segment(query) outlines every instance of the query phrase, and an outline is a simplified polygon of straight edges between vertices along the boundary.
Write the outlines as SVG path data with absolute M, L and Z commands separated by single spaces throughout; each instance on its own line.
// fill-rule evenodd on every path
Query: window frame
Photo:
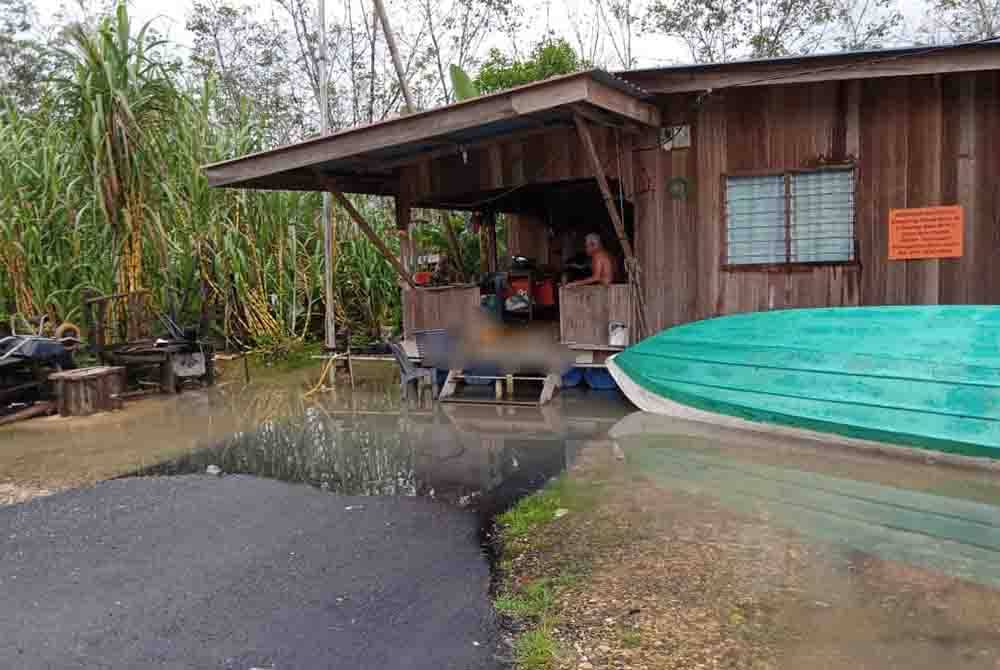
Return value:
M 857 228 L 858 193 L 859 189 L 858 166 L 853 162 L 787 169 L 765 169 L 731 170 L 722 174 L 720 179 L 721 197 L 721 219 L 720 270 L 727 272 L 809 272 L 820 267 L 860 267 L 860 249 Z M 743 177 L 771 177 L 780 176 L 784 178 L 785 259 L 791 259 L 791 214 L 792 204 L 791 184 L 793 175 L 846 170 L 853 171 L 853 207 L 851 224 L 853 239 L 853 259 L 837 261 L 794 261 L 758 263 L 730 263 L 728 257 L 729 252 L 728 203 L 728 179 Z

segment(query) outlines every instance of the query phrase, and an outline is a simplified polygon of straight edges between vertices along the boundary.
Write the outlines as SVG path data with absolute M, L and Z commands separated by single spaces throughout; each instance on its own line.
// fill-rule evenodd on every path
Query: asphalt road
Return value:
M 494 668 L 497 632 L 487 594 L 490 573 L 479 549 L 475 515 L 427 499 L 343 497 L 302 486 L 244 476 L 123 479 L 0 509 L 0 666 L 6 669 L 133 668 L 250 670 L 326 669 L 429 670 Z

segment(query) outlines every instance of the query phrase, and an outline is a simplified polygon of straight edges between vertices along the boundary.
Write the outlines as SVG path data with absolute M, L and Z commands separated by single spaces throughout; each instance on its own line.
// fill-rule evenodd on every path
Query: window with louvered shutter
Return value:
M 798 263 L 842 263 L 855 261 L 855 176 L 853 167 L 800 170 L 779 174 L 726 176 L 725 184 L 726 266 L 744 266 Z

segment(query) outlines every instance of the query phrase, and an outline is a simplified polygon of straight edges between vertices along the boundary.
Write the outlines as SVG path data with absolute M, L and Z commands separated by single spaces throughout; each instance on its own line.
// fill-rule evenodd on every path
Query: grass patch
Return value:
M 505 539 L 517 539 L 528 535 L 540 526 L 552 521 L 558 509 L 565 509 L 571 512 L 580 510 L 593 503 L 596 498 L 597 490 L 592 484 L 583 485 L 569 479 L 565 474 L 547 484 L 545 488 L 521 500 L 512 508 L 498 517 Z
M 518 670 L 552 670 L 555 666 L 557 646 L 550 633 L 548 626 L 540 626 L 521 635 L 515 643 L 515 662 Z
M 292 339 L 265 341 L 252 355 L 251 361 L 256 368 L 269 368 L 281 372 L 288 372 L 322 364 L 325 362 L 314 357 L 323 354 L 323 343 L 314 341 L 303 342 Z
M 637 631 L 631 630 L 621 631 L 620 639 L 623 646 L 627 648 L 638 648 L 641 644 L 641 634 Z
M 517 637 L 514 647 L 515 667 L 519 670 L 555 670 L 560 649 L 552 635 L 556 594 L 562 589 L 573 587 L 587 572 L 575 563 L 565 566 L 556 576 L 536 579 L 518 588 L 509 589 L 494 599 L 494 606 L 499 613 L 528 623 L 530 628 Z M 560 509 L 569 514 L 577 514 L 596 504 L 600 488 L 591 482 L 579 482 L 564 475 L 552 481 L 542 490 L 521 500 L 511 509 L 497 517 L 505 553 L 512 551 L 511 541 L 539 536 L 539 530 L 555 520 Z M 500 559 L 500 570 L 509 587 L 517 583 L 513 574 L 515 568 L 511 553 Z M 538 544 L 529 542 L 536 550 Z
M 496 598 L 494 602 L 495 608 L 502 613 L 523 618 L 541 618 L 551 606 L 553 601 L 553 595 L 550 585 L 550 579 L 539 579 L 529 584 L 516 593 L 506 593 Z

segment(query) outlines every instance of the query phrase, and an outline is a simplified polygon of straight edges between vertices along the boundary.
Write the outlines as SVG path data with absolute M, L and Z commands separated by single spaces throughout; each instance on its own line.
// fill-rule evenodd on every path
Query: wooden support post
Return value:
M 574 113 L 574 121 L 587 158 L 602 195 L 608 213 L 627 259 L 634 260 L 634 254 L 631 242 L 627 237 L 625 228 L 606 177 L 586 120 L 577 113 Z
M 391 264 L 398 274 L 410 287 L 415 289 L 416 285 L 412 277 L 402 266 L 400 262 L 390 250 L 348 199 L 340 191 L 332 190 L 332 195 L 348 213 L 355 223 L 376 247 L 387 261 Z
M 173 367 L 172 354 L 167 353 L 164 361 L 160 365 L 160 385 L 162 393 L 171 394 L 177 393 L 177 378 Z
M 453 227 L 450 222 L 450 213 L 447 211 L 442 211 L 440 215 L 440 222 L 445 232 L 447 241 L 452 259 L 452 266 L 459 276 L 459 280 L 463 282 L 466 280 L 464 269 L 464 263 L 460 243 Z
M 574 113 L 574 120 L 584 151 L 600 190 L 609 215 L 626 257 L 626 266 L 635 304 L 636 322 L 635 326 L 638 331 L 636 340 L 645 336 L 647 329 L 645 299 L 638 273 L 638 268 L 631 242 L 627 236 L 625 228 L 606 177 L 587 122 L 579 113 Z
M 462 371 L 457 369 L 451 369 L 449 372 L 445 382 L 438 396 L 438 400 L 444 400 L 453 396 L 455 392 L 459 378 L 462 376 Z
M 396 194 L 395 199 L 395 219 L 397 232 L 400 240 L 400 260 L 403 267 L 411 275 L 416 269 L 415 264 L 412 230 L 411 208 L 408 200 L 403 194 Z
M 550 402 L 555 392 L 561 385 L 561 376 L 557 374 L 549 374 L 546 377 L 539 401 L 539 405 L 545 405 Z M 552 417 L 546 416 L 547 420 Z
M 485 223 L 487 232 L 487 238 L 488 254 L 487 258 L 488 264 L 488 270 L 491 272 L 497 272 L 499 268 L 498 248 L 497 241 L 496 218 L 496 214 L 490 212 L 486 217 Z

